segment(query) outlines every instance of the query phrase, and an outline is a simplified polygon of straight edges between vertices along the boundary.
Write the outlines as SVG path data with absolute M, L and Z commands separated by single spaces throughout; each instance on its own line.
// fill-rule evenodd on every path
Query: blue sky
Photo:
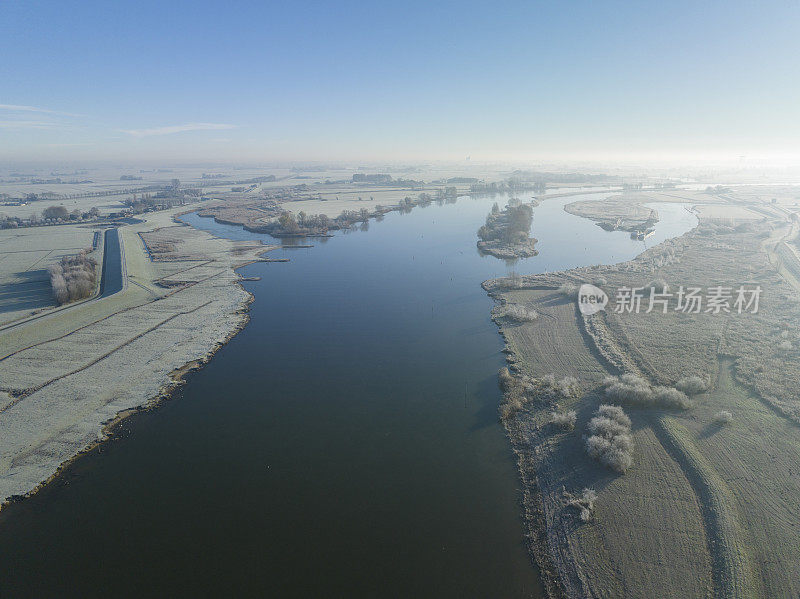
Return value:
M 796 2 L 441 2 L 85 2 L 48 2 L 0 0 L 0 160 L 85 158 L 211 160 L 319 160 L 508 159 L 730 156 L 768 156 L 800 153 L 800 85 L 797 62 L 800 55 L 800 5 Z

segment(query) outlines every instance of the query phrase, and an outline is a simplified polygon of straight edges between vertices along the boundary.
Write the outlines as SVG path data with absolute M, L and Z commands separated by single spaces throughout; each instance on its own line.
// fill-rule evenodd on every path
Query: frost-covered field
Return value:
M 95 229 L 86 226 L 73 225 L 21 229 L 0 229 L 0 325 L 30 315 L 34 312 L 55 305 L 51 291 L 47 267 L 59 261 L 61 257 L 74 255 L 85 249 L 92 247 Z M 102 257 L 102 246 L 92 255 L 99 261 Z
M 524 323 L 496 318 L 506 341 L 511 373 L 533 378 L 575 376 L 584 389 L 583 395 L 556 397 L 532 394 L 514 404 L 515 411 L 503 419 L 518 455 L 532 537 L 532 549 L 551 582 L 570 596 L 703 597 L 795 597 L 800 591 L 800 568 L 795 557 L 800 532 L 794 524 L 800 495 L 800 394 L 800 342 L 796 326 L 800 313 L 797 297 L 800 282 L 790 275 L 800 260 L 790 249 L 800 230 L 790 208 L 795 191 L 768 190 L 759 197 L 734 191 L 726 194 L 732 210 L 701 213 L 700 226 L 681 237 L 663 242 L 625 263 L 485 282 L 495 298 L 536 311 L 539 317 Z M 563 283 L 594 282 L 612 298 L 621 287 L 644 287 L 661 280 L 674 291 L 680 286 L 745 285 L 762 288 L 758 313 L 691 314 L 672 307 L 665 312 L 617 313 L 612 308 L 584 318 Z M 623 475 L 594 461 L 587 452 L 590 423 L 599 404 L 620 402 L 631 420 L 632 464 Z M 630 376 L 657 385 L 680 386 L 682 377 L 697 378 L 707 390 L 696 390 L 686 406 L 638 403 L 600 383 L 605 374 Z M 596 491 L 589 520 L 582 521 L 572 500 L 586 488 Z M 575 413 L 574 428 L 554 425 L 553 413 Z M 631 201 L 653 201 L 652 194 Z
M 0 333 L 0 500 L 31 491 L 54 474 L 60 465 L 104 436 L 104 426 L 121 411 L 145 405 L 173 383 L 171 373 L 193 361 L 205 359 L 245 322 L 248 295 L 236 282 L 235 266 L 251 261 L 268 248 L 264 245 L 228 241 L 171 221 L 174 211 L 153 214 L 146 223 L 121 229 L 129 284 L 120 292 Z M 175 246 L 174 258 L 164 254 L 159 262 L 151 262 L 139 234 L 169 226 L 167 234 Z

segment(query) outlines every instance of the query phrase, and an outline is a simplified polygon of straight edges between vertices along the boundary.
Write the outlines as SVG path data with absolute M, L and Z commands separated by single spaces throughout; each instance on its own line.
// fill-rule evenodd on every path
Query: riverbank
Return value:
M 790 521 L 800 486 L 792 465 L 800 459 L 800 429 L 795 422 L 800 404 L 796 390 L 800 364 L 789 323 L 800 317 L 793 291 L 771 266 L 763 244 L 779 243 L 790 229 L 786 219 L 778 217 L 721 224 L 709 219 L 687 234 L 658 244 L 634 259 L 614 265 L 487 281 L 483 285 L 494 299 L 540 314 L 533 322 L 521 323 L 498 320 L 512 372 L 531 379 L 575 377 L 583 389 L 577 398 L 528 395 L 521 406 L 506 410 L 505 427 L 516 452 L 525 491 L 524 505 L 529 525 L 530 548 L 554 596 L 630 596 L 653 597 L 721 596 L 744 597 L 790 596 L 798 592 L 800 573 L 786 548 L 799 543 L 795 530 L 776 523 Z M 603 378 L 628 372 L 656 385 L 674 385 L 686 376 L 699 376 L 710 388 L 693 399 L 694 408 L 681 411 L 660 406 L 624 407 L 633 422 L 633 465 L 624 475 L 608 470 L 587 456 L 582 437 L 598 405 L 610 401 L 602 385 Z M 616 288 L 644 286 L 665 281 L 674 291 L 683 286 L 759 285 L 764 289 L 758 314 L 686 314 L 673 308 L 660 312 L 633 314 L 615 314 Z M 572 290 L 584 282 L 601 287 L 611 299 L 607 309 L 589 317 L 579 313 Z M 582 522 L 568 498 L 592 487 L 598 496 L 590 521 Z M 575 410 L 574 431 L 553 424 L 551 413 Z M 715 425 L 720 410 L 733 414 L 733 424 Z
M 121 257 L 128 285 L 119 292 L 52 315 L 42 321 L 0 332 L 0 378 L 3 392 L 11 398 L 0 409 L 0 501 L 27 496 L 55 477 L 62 467 L 84 451 L 108 437 L 110 426 L 125 415 L 163 400 L 179 385 L 186 370 L 204 363 L 245 325 L 251 296 L 240 286 L 235 269 L 257 259 L 271 247 L 212 238 L 208 233 L 170 222 L 177 210 L 151 215 L 146 222 L 118 229 L 126 248 Z M 156 248 L 155 239 L 170 241 Z M 149 248 L 146 239 L 154 240 Z
M 482 258 L 474 251 L 475 233 L 494 201 L 460 199 L 457 205 L 432 206 L 387 218 L 304 249 L 277 250 L 270 256 L 292 258 L 289 264 L 254 263 L 239 271 L 244 278 L 261 277 L 243 285 L 254 297 L 248 325 L 160 409 L 138 413 L 118 426 L 119 442 L 104 444 L 72 464 L 56 484 L 0 512 L 0 526 L 8 543 L 0 543 L 0 559 L 21 565 L 0 575 L 0 586 L 11 591 L 28 588 L 48 596 L 65 583 L 78 592 L 118 585 L 134 594 L 224 594 L 232 588 L 243 594 L 380 596 L 388 591 L 402 595 L 541 597 L 536 573 L 525 551 L 514 460 L 495 413 L 499 397 L 494 377 L 502 358 L 495 328 L 484 316 L 491 302 L 480 289 L 481 280 L 507 272 L 504 262 Z M 190 214 L 181 218 L 213 235 L 257 244 L 261 236 Z M 155 245 L 169 247 L 169 229 Z

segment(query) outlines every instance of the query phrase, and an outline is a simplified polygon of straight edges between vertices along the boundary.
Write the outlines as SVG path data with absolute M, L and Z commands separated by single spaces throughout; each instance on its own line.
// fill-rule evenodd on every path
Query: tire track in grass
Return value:
M 171 315 L 114 348 L 84 365 L 76 369 L 53 378 L 32 388 L 26 389 L 21 392 L 16 392 L 15 399 L 0 409 L 0 413 L 4 412 L 32 394 L 53 383 L 83 371 L 107 358 L 116 352 L 120 350 L 178 317 L 193 313 L 211 304 L 215 300 L 210 300 L 189 310 L 181 311 Z M 15 390 L 9 389 L 0 389 L 10 393 L 15 393 Z
M 752 599 L 765 596 L 754 572 L 730 492 L 724 482 L 692 443 L 688 431 L 667 415 L 663 414 L 653 419 L 653 430 L 661 443 L 683 469 L 698 497 L 706 526 L 709 550 L 713 563 L 712 577 L 715 598 Z
M 11 357 L 28 350 L 42 345 L 63 339 L 97 324 L 121 314 L 138 309 L 169 298 L 198 284 L 203 283 L 219 275 L 224 273 L 224 269 L 205 278 L 188 283 L 168 293 L 163 296 L 124 308 L 81 326 L 61 335 L 44 340 L 18 349 L 0 357 L 0 363 Z M 98 300 L 103 298 L 94 298 Z
M 715 597 L 722 599 L 753 599 L 764 596 L 759 579 L 753 575 L 753 570 L 729 490 L 723 481 L 692 443 L 687 431 L 667 415 L 660 414 L 651 419 L 653 430 L 658 441 L 682 469 L 698 499 L 708 542 L 708 550 L 713 564 L 712 577 Z M 651 364 L 639 364 L 636 355 L 633 363 L 624 347 L 630 347 L 629 343 L 619 344 L 619 335 L 627 342 L 627 337 L 619 327 L 605 326 L 593 331 L 587 338 L 599 349 L 601 341 L 610 363 L 625 364 L 625 370 L 648 379 L 644 372 L 653 369 Z

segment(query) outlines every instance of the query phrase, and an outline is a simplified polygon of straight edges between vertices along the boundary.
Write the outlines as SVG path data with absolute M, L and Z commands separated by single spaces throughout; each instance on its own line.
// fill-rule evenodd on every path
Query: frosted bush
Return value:
M 589 422 L 588 429 L 591 434 L 586 440 L 586 449 L 588 454 L 610 468 L 622 473 L 626 472 L 632 465 L 633 440 L 630 435 L 630 420 L 621 408 L 603 403 L 598 409 L 594 418 Z
M 606 377 L 603 382 L 606 387 L 605 393 L 608 398 L 616 402 L 637 406 L 643 406 L 652 405 L 684 409 L 691 408 L 691 402 L 685 393 L 675 388 L 663 386 L 652 387 L 646 380 L 637 375 L 628 373 L 618 377 Z
M 577 286 L 571 283 L 564 283 L 559 287 L 558 291 L 560 294 L 572 299 L 577 298 L 578 290 L 579 290 Z
M 567 497 L 567 505 L 575 508 L 579 510 L 579 516 L 582 522 L 587 522 L 591 520 L 595 509 L 595 503 L 597 500 L 597 493 L 592 488 L 584 488 L 581 494 L 577 497 L 573 496 L 569 493 L 564 492 Z
M 522 322 L 530 322 L 535 321 L 538 317 L 538 313 L 534 310 L 518 304 L 507 304 L 501 308 L 499 312 L 501 316 L 513 321 Z
M 687 395 L 693 395 L 707 391 L 707 385 L 704 380 L 697 376 L 688 376 L 680 379 L 676 384 L 676 388 Z
M 551 417 L 551 422 L 556 425 L 568 430 L 574 429 L 577 418 L 577 411 L 571 410 L 570 411 L 560 412 L 552 412 Z
M 733 416 L 730 411 L 723 410 L 716 413 L 713 418 L 714 423 L 721 425 L 725 425 L 730 424 L 733 420 Z

